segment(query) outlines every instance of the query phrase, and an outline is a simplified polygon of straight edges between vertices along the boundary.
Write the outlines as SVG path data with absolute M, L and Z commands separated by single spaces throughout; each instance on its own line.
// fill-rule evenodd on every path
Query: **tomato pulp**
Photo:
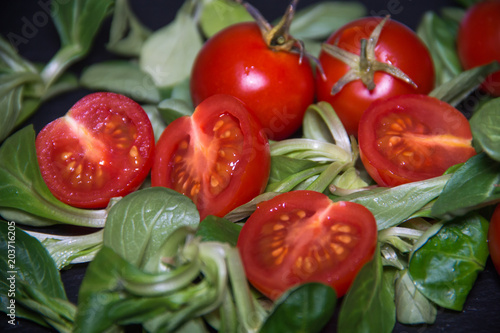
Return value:
M 304 114 L 308 106 L 314 102 L 314 74 L 307 58 L 301 60 L 298 54 L 282 51 L 274 51 L 268 47 L 257 24 L 252 22 L 247 22 L 231 26 L 221 31 L 208 40 L 198 54 L 193 66 L 190 86 L 193 103 L 197 105 L 210 96 L 219 93 L 232 95 L 243 101 L 257 118 L 270 139 L 279 140 L 288 137 L 297 131 L 301 125 Z
M 477 66 L 484 65 L 496 60 L 500 62 L 500 0 L 489 0 L 487 1 L 480 1 L 468 9 L 460 24 L 457 37 L 457 49 L 461 63 L 465 69 L 470 69 Z M 487 77 L 481 86 L 484 90 L 495 96 L 500 96 L 500 70 Z
M 396 186 L 405 183 L 427 179 L 441 175 L 451 166 L 465 161 L 476 154 L 475 149 L 471 146 L 472 135 L 469 123 L 465 116 L 452 106 L 428 95 L 416 95 L 412 94 L 398 96 L 375 102 L 366 110 L 361 119 L 359 127 L 359 146 L 361 159 L 370 176 L 381 186 Z
M 157 143 L 155 158 L 151 174 L 152 185 L 168 187 L 190 197 L 196 205 L 202 219 L 209 215 L 223 216 L 231 210 L 251 200 L 265 189 L 270 171 L 270 156 L 269 145 L 260 125 L 253 117 L 242 102 L 229 95 L 218 94 L 210 97 L 198 105 L 191 117 L 185 116 L 177 119 L 167 126 Z
M 43 179 L 55 197 L 70 205 L 83 208 L 101 208 L 106 206 L 111 198 L 125 195 L 137 189 L 148 175 L 152 164 L 154 151 L 154 134 L 149 118 L 140 105 L 127 97 L 114 93 L 98 92 L 83 97 L 64 116 L 53 121 L 43 128 L 37 136 L 36 141 L 37 157 Z
M 377 241 L 377 226 L 373 214 L 362 205 L 351 202 L 333 202 L 325 195 L 318 192 L 302 190 L 283 193 L 268 201 L 260 203 L 255 211 L 244 224 L 237 243 L 248 280 L 259 290 L 269 298 L 276 299 L 286 290 L 301 283 L 310 282 L 321 282 L 332 286 L 340 297 L 345 294 L 361 267 L 373 257 Z
M 328 101 L 337 113 L 348 133 L 354 136 L 358 136 L 358 125 L 362 114 L 372 102 L 398 95 L 411 93 L 428 94 L 434 87 L 435 76 L 433 63 L 428 49 L 414 32 L 404 25 L 396 21 L 388 19 L 383 25 L 374 49 L 374 60 L 384 64 L 389 64 L 403 72 L 414 82 L 415 86 L 383 71 L 375 71 L 372 79 L 374 86 L 371 90 L 358 78 L 348 83 L 339 91 L 332 95 L 332 88 L 352 67 L 346 63 L 334 57 L 323 49 L 319 55 L 319 59 L 325 74 L 326 80 L 318 72 L 316 76 L 316 91 L 318 101 Z M 326 44 L 334 45 L 359 57 L 361 52 L 362 40 L 368 40 L 375 29 L 382 19 L 374 17 L 367 17 L 352 21 L 336 31 L 327 39 Z M 359 59 L 352 65 L 355 70 L 362 66 Z M 370 63 L 367 72 L 373 71 L 376 63 Z

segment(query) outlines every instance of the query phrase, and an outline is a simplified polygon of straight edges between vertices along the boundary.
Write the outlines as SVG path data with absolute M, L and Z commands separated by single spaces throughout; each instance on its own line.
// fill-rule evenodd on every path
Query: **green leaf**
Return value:
M 451 79 L 447 82 L 437 87 L 428 94 L 431 96 L 437 98 L 454 106 L 457 105 L 483 82 L 486 76 L 500 69 L 500 63 L 496 62 L 492 62 L 492 63 L 467 70 L 462 72 L 457 76 Z
M 463 215 L 468 212 L 479 207 L 494 203 L 500 200 L 500 163 L 489 158 L 484 152 L 471 158 L 452 174 L 450 179 L 444 188 L 442 194 L 438 197 L 433 206 L 431 212 L 433 216 L 448 219 L 454 216 Z
M 241 228 L 242 227 L 226 219 L 213 216 L 208 216 L 201 222 L 197 230 L 196 235 L 201 237 L 203 241 L 214 241 L 223 243 L 227 243 L 233 246 L 236 246 L 238 238 Z
M 192 105 L 184 100 L 180 99 L 173 98 L 169 98 L 161 101 L 158 105 L 158 110 L 163 120 L 168 124 L 172 122 L 176 119 L 185 116 L 191 116 L 194 111 Z
M 60 223 L 91 227 L 103 227 L 107 214 L 107 210 L 89 210 L 76 208 L 63 203 L 54 197 L 44 182 L 40 172 L 36 155 L 35 140 L 35 133 L 33 126 L 29 125 L 9 137 L 0 148 L 0 211 L 7 208 L 7 213 L 12 213 L 16 210 L 27 213 L 28 220 L 16 222 L 28 222 L 36 216 L 47 222 Z
M 331 105 L 332 104 L 322 101 L 308 107 L 304 116 L 304 122 L 303 127 L 304 137 L 319 141 L 334 143 L 341 149 L 348 154 L 348 158 L 353 159 L 353 151 L 352 144 L 343 124 Z
M 15 276 L 16 282 L 24 282 L 34 286 L 52 296 L 63 299 L 67 299 L 65 291 L 57 269 L 54 262 L 47 251 L 37 239 L 30 236 L 21 229 L 16 227 L 14 222 L 0 222 L 0 249 L 4 255 L 1 256 L 0 261 L 1 272 L 2 278 L 0 282 L 0 289 L 2 296 L 7 294 L 8 286 L 8 276 Z M 6 303 L 2 302 L 3 306 Z
M 409 272 L 419 291 L 438 305 L 453 310 L 461 311 L 467 296 L 475 283 L 478 273 L 484 269 L 488 255 L 487 233 L 488 229 L 488 221 L 478 215 L 470 215 L 447 222 L 436 235 L 431 238 L 420 248 L 413 253 L 409 265 Z
M 122 294 L 117 291 L 119 286 L 119 279 L 122 271 L 126 269 L 127 263 L 124 259 L 109 248 L 104 246 L 99 252 L 87 268 L 84 278 L 79 289 L 78 300 L 78 310 L 75 320 L 74 333 L 103 332 L 113 325 L 113 318 L 108 317 L 107 313 L 112 305 L 124 297 Z
M 271 199 L 275 196 L 279 195 L 282 192 L 264 192 L 253 199 L 247 203 L 240 206 L 234 209 L 223 217 L 229 221 L 236 222 L 242 220 L 249 216 L 256 210 L 257 206 L 260 202 L 266 201 Z
M 245 7 L 235 1 L 225 0 L 212 0 L 203 6 L 203 8 L 200 19 L 199 24 L 204 36 L 208 38 L 214 35 L 221 30 L 231 25 L 238 23 L 250 21 L 254 21 L 252 17 L 248 12 Z
M 58 271 L 52 259 L 40 242 L 15 226 L 15 222 L 8 222 L 0 221 L 0 251 L 5 254 L 0 258 L 0 311 L 10 313 L 9 308 L 12 304 L 10 299 L 15 299 L 15 308 L 16 316 L 26 318 L 46 326 L 50 325 L 62 332 L 70 332 L 76 309 L 67 299 L 63 284 Z
M 471 129 L 473 134 L 474 142 L 478 144 L 481 149 L 493 159 L 500 162 L 500 98 L 496 98 L 491 100 L 479 108 L 474 114 L 470 120 Z
M 101 228 L 99 231 L 83 235 L 61 235 L 49 234 L 32 231 L 28 231 L 29 234 L 39 240 L 50 254 L 59 270 L 71 264 L 87 262 L 91 261 L 102 246 L 103 231 Z
M 458 27 L 459 22 L 441 17 L 436 13 L 432 11 L 428 11 L 424 15 L 417 29 L 417 33 L 422 40 L 427 46 L 430 52 L 434 64 L 436 79 L 434 84 L 438 87 L 452 79 L 462 72 L 462 66 L 457 53 L 455 44 Z M 462 9 L 455 9 L 455 11 L 461 11 L 463 15 Z
M 160 99 L 159 93 L 150 75 L 142 71 L 137 64 L 129 61 L 112 60 L 93 64 L 84 70 L 80 79 L 82 86 L 89 89 L 99 91 L 110 91 L 126 95 L 138 102 L 154 103 L 158 103 Z
M 62 2 L 52 2 L 51 13 L 52 18 L 60 37 L 61 43 L 61 48 L 45 67 L 42 73 L 43 81 L 49 86 L 72 64 L 84 57 L 89 51 L 94 39 L 104 20 L 110 13 L 115 0 L 71 0 Z
M 340 197 L 333 197 L 332 200 L 336 201 L 340 200 L 351 201 L 364 205 L 374 214 L 379 230 L 385 229 L 399 224 L 407 219 L 441 194 L 446 183 L 451 176 L 445 175 L 426 180 L 405 184 L 391 188 L 378 188 L 371 190 L 361 191 L 354 194 Z
M 0 143 L 12 132 L 12 130 L 33 113 L 33 103 L 24 104 L 23 100 L 23 96 L 29 86 L 41 83 L 41 78 L 36 67 L 26 60 L 22 58 L 4 38 L 0 35 L 0 130 Z
M 109 37 L 109 41 L 106 45 L 107 50 L 116 54 L 124 56 L 131 56 L 138 57 L 144 41 L 148 38 L 151 33 L 152 32 L 139 21 L 132 10 L 129 5 L 128 0 L 117 0 L 114 8 Z
M 155 139 L 155 142 L 157 142 L 167 125 L 160 114 L 158 109 L 156 106 L 150 105 L 141 105 L 148 116 L 152 125 Z
M 304 170 L 319 166 L 321 164 L 314 161 L 302 159 L 298 159 L 280 155 L 275 156 L 271 156 L 271 169 L 269 179 L 269 184 L 279 182 Z
M 147 39 L 142 48 L 139 60 L 140 68 L 151 75 L 157 87 L 164 89 L 172 87 L 186 80 L 190 75 L 192 65 L 196 56 L 202 45 L 202 39 L 194 21 L 189 14 L 181 10 L 178 13 L 174 21 L 162 28 L 156 31 Z
M 22 110 L 22 98 L 23 88 L 24 87 L 20 86 L 15 88 L 10 91 L 0 95 L 0 110 L 3 110 L 0 113 L 0 142 L 7 138 L 10 133 L 13 129 Z
M 437 314 L 437 308 L 435 304 L 430 301 L 417 289 L 407 270 L 402 271 L 404 272 L 397 274 L 399 275 L 396 281 L 395 288 L 395 297 L 397 318 L 398 322 L 409 325 L 422 324 L 432 324 L 435 322 Z
M 0 72 L 19 72 L 17 73 L 27 72 L 38 73 L 36 66 L 26 59 L 20 56 L 11 44 L 0 34 Z
M 290 33 L 294 38 L 301 39 L 324 39 L 341 27 L 353 20 L 366 15 L 367 11 L 365 7 L 362 3 L 357 2 L 323 1 L 311 5 L 296 12 L 290 28 Z
M 309 332 L 307 333 L 321 332 L 322 328 L 328 323 L 334 312 L 337 299 L 335 291 L 330 286 L 320 283 L 306 283 L 289 290 L 277 300 L 271 312 L 265 321 L 259 333 L 302 332 Z
M 43 102 L 62 94 L 76 89 L 80 87 L 77 76 L 73 73 L 65 72 L 50 86 L 46 89 L 41 97 L 41 101 L 38 96 L 38 102 Z M 27 103 L 26 97 L 23 101 L 23 105 Z M 32 114 L 30 113 L 24 116 L 25 119 Z
M 110 209 L 103 235 L 103 244 L 113 250 L 132 264 L 138 267 L 144 267 L 150 257 L 154 255 L 160 248 L 168 235 L 181 226 L 190 226 L 196 228 L 200 221 L 199 214 L 193 202 L 187 197 L 173 190 L 162 187 L 153 187 L 136 191 L 124 197 Z
M 381 257 L 377 248 L 373 259 L 365 265 L 358 274 L 348 292 L 345 296 L 339 313 L 338 332 L 347 332 L 351 333 L 364 332 L 373 332 L 374 327 L 379 332 L 392 332 L 396 320 L 393 285 L 392 284 L 392 276 L 388 277 L 384 275 Z

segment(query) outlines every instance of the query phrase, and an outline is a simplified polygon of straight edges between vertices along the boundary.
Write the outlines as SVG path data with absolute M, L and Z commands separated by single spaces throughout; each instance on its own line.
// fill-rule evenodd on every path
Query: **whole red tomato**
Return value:
M 309 105 L 314 102 L 314 74 L 308 60 L 295 53 L 274 50 L 265 41 L 257 23 L 247 22 L 231 26 L 221 31 L 208 40 L 198 54 L 193 66 L 190 86 L 193 102 L 196 106 L 209 96 L 219 93 L 232 95 L 243 101 L 259 120 L 269 138 L 275 140 L 285 139 L 298 130 L 301 125 L 304 113 Z
M 495 209 L 490 222 L 488 233 L 488 244 L 489 248 L 490 256 L 495 267 L 498 273 L 500 274 L 500 204 L 498 204 Z
M 382 18 L 370 17 L 355 20 L 345 25 L 329 37 L 319 56 L 319 59 L 327 79 L 318 74 L 316 78 L 316 85 L 317 97 L 319 101 L 326 101 L 330 103 L 340 118 L 349 134 L 358 136 L 358 125 L 362 114 L 373 101 L 398 95 L 411 93 L 428 94 L 434 87 L 435 74 L 432 59 L 427 48 L 415 33 L 404 25 L 396 21 L 388 19 L 385 23 L 381 23 Z M 332 45 L 337 46 L 342 54 L 341 60 L 331 54 Z M 340 79 L 345 84 L 337 87 L 339 91 L 332 94 L 332 88 Z M 365 40 L 366 46 L 361 47 Z
M 460 24 L 457 39 L 457 47 L 460 60 L 465 69 L 468 69 L 489 63 L 495 60 L 500 61 L 500 0 L 489 0 L 479 2 L 470 8 L 466 13 Z M 495 96 L 500 96 L 500 71 L 497 71 L 486 78 L 481 87 L 484 90 Z

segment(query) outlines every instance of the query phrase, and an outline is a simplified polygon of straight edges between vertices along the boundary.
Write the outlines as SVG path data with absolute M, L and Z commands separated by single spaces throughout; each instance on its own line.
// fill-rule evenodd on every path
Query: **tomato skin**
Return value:
M 210 97 L 198 105 L 191 117 L 185 116 L 177 119 L 167 126 L 157 142 L 155 158 L 151 173 L 152 186 L 164 186 L 178 191 L 193 199 L 200 213 L 201 220 L 210 215 L 222 217 L 233 209 L 249 201 L 264 191 L 270 173 L 270 156 L 269 143 L 260 125 L 241 101 L 230 95 L 218 94 Z
M 298 54 L 286 52 L 273 51 L 266 44 L 256 23 L 248 22 L 233 25 L 219 32 L 208 40 L 198 54 L 193 66 L 190 86 L 193 103 L 197 105 L 211 95 L 221 93 L 232 95 L 243 101 L 259 120 L 270 139 L 277 140 L 287 138 L 297 131 L 301 125 L 304 114 L 308 106 L 314 102 L 314 74 L 308 60 L 304 58 L 300 64 Z
M 491 259 L 498 273 L 500 274 L 500 204 L 497 204 L 492 216 L 490 222 L 488 233 L 488 245 Z
M 112 197 L 124 196 L 138 188 L 147 176 L 152 165 L 155 144 L 152 126 L 147 115 L 140 105 L 129 98 L 120 94 L 105 92 L 97 92 L 85 96 L 72 106 L 66 115 L 53 121 L 44 127 L 38 134 L 35 142 L 38 162 L 42 176 L 52 194 L 61 201 L 73 206 L 83 208 L 105 208 Z
M 470 69 L 478 66 L 487 64 L 495 60 L 500 62 L 500 1 L 496 0 L 488 0 L 486 1 L 480 1 L 468 9 L 460 24 L 457 37 L 457 49 L 460 60 L 465 69 Z M 495 96 L 500 96 L 500 71 L 497 71 L 486 78 L 481 87 L 484 90 Z
M 469 123 L 465 116 L 452 106 L 433 97 L 426 95 L 420 95 L 411 94 L 393 97 L 389 99 L 375 102 L 366 110 L 360 122 L 359 138 L 360 157 L 367 171 L 378 185 L 390 187 L 426 179 L 442 175 L 449 167 L 465 161 L 476 154 L 475 149 L 471 146 L 472 136 Z
M 247 276 L 252 285 L 269 298 L 275 300 L 286 290 L 298 284 L 308 282 L 320 282 L 330 285 L 336 290 L 338 297 L 344 295 L 362 266 L 373 258 L 377 241 L 377 226 L 373 214 L 362 205 L 351 202 L 333 202 L 325 195 L 315 191 L 300 190 L 283 193 L 270 200 L 260 203 L 255 211 L 244 224 L 237 243 Z
M 359 80 L 348 83 L 336 95 L 331 95 L 332 86 L 351 69 L 348 65 L 330 55 L 323 50 L 319 53 L 319 60 L 327 77 L 325 81 L 317 71 L 316 80 L 316 88 L 317 100 L 329 102 L 336 112 L 350 135 L 358 136 L 358 125 L 362 114 L 373 101 L 399 95 L 412 93 L 427 94 L 434 88 L 435 74 L 432 59 L 427 48 L 415 33 L 403 24 L 393 20 L 388 20 L 384 25 L 375 49 L 376 60 L 394 65 L 410 77 L 416 83 L 417 88 L 384 72 L 375 72 L 374 77 L 375 88 L 371 91 Z M 366 17 L 348 23 L 336 31 L 327 39 L 326 43 L 338 46 L 352 53 L 360 55 L 361 39 L 367 39 L 382 18 Z

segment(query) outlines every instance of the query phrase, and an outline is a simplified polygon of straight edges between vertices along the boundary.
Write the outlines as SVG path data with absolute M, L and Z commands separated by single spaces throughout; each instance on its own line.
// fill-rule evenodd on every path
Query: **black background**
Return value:
M 466 302 L 463 312 L 458 312 L 440 309 L 436 323 L 431 325 L 405 326 L 397 323 L 394 332 L 427 332 L 500 332 L 500 279 L 488 258 L 487 268 L 480 275 Z M 49 5 L 49 0 L 3 0 L 0 9 L 0 31 L 4 37 L 14 34 L 25 37 L 27 42 L 18 46 L 21 55 L 34 62 L 48 62 L 58 49 L 59 45 L 58 36 L 46 10 Z M 415 29 L 425 10 L 437 10 L 446 6 L 457 5 L 454 1 L 437 0 L 431 1 L 404 0 L 374 1 L 363 0 L 370 15 L 380 15 L 391 14 L 392 18 L 402 22 Z M 183 0 L 130 0 L 133 10 L 144 24 L 155 31 L 172 20 Z M 79 99 L 90 92 L 81 89 L 58 97 L 45 103 L 29 121 L 35 125 L 35 130 L 39 131 L 45 124 L 62 115 Z M 116 57 L 105 50 L 104 46 L 107 40 L 107 32 L 109 28 L 109 20 L 107 20 L 101 30 L 89 55 L 70 69 L 77 74 L 87 65 Z M 61 275 L 70 301 L 76 303 L 78 290 L 87 265 L 81 264 L 62 271 Z M 255 0 L 250 2 L 256 7 L 271 21 L 282 15 L 289 0 Z M 15 327 L 7 324 L 8 317 L 2 314 L 0 325 L 0 331 L 31 332 L 50 332 L 52 331 L 20 319 Z M 321 0 L 301 0 L 298 5 L 299 9 Z M 323 332 L 335 332 L 335 316 Z

